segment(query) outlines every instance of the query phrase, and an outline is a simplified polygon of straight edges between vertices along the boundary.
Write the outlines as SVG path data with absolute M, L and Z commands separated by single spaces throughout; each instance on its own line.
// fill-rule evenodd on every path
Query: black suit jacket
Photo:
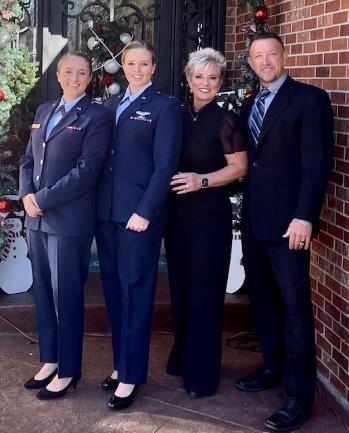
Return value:
M 333 115 L 329 98 L 326 92 L 319 88 L 298 82 L 288 77 L 277 93 L 267 111 L 257 147 L 254 144 L 248 128 L 248 118 L 256 95 L 251 96 L 242 107 L 241 118 L 248 150 L 249 164 L 243 208 L 243 229 L 250 228 L 257 238 L 265 240 L 281 240 L 292 219 L 297 218 L 312 222 L 316 234 L 320 214 L 332 162 L 333 136 Z

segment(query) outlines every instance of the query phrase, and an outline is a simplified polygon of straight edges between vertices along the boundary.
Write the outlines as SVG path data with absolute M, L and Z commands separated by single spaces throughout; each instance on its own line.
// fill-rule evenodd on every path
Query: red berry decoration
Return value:
M 5 98 L 5 94 L 3 90 L 1 88 L 0 91 L 0 102 L 2 102 Z
M 244 99 L 248 99 L 246 98 L 252 97 L 250 96 L 254 93 L 250 90 L 247 90 L 244 96 Z
M 9 200 L 4 199 L 0 199 L 0 213 L 6 213 L 10 212 L 11 208 L 11 204 Z
M 268 16 L 268 11 L 267 7 L 263 6 L 258 6 L 260 7 L 257 7 L 254 15 L 256 20 L 259 22 L 264 22 L 267 20 Z

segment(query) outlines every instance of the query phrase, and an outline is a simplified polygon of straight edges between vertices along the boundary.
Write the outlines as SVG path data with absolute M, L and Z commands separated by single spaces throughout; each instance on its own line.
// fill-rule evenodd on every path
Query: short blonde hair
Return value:
M 122 64 L 123 63 L 127 52 L 133 49 L 139 48 L 146 49 L 151 55 L 152 60 L 152 64 L 156 64 L 156 56 L 155 51 L 153 47 L 149 42 L 145 41 L 138 40 L 134 40 L 134 41 L 129 42 L 125 47 L 122 53 L 121 60 Z
M 88 68 L 89 71 L 89 75 L 92 75 L 92 60 L 86 53 L 79 51 L 69 51 L 65 53 L 64 53 L 60 59 L 59 60 L 57 66 L 57 71 L 59 72 L 63 60 L 69 56 L 73 56 L 82 58 L 86 61 Z
M 187 79 L 189 79 L 194 71 L 199 68 L 204 68 L 210 65 L 214 65 L 217 67 L 221 79 L 223 78 L 226 70 L 226 62 L 224 57 L 222 53 L 212 48 L 207 47 L 189 54 L 189 59 L 185 67 L 184 71 Z

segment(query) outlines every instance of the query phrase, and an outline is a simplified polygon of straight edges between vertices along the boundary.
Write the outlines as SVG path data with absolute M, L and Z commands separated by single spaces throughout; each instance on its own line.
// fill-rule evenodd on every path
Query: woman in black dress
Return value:
M 171 184 L 172 192 L 170 202 L 169 217 L 165 240 L 175 333 L 175 340 L 167 365 L 167 374 L 181 375 L 189 397 L 194 398 L 211 395 L 217 388 L 220 377 L 222 320 L 226 284 L 229 268 L 232 233 L 232 212 L 229 198 L 225 185 L 245 175 L 247 166 L 247 158 L 237 120 L 235 115 L 221 108 L 216 104 L 215 97 L 220 88 L 225 70 L 225 60 L 222 54 L 211 48 L 206 48 L 199 51 L 191 53 L 185 69 L 186 77 L 192 93 L 192 104 L 185 108 L 183 113 L 184 127 L 184 143 L 178 173 L 172 179 Z

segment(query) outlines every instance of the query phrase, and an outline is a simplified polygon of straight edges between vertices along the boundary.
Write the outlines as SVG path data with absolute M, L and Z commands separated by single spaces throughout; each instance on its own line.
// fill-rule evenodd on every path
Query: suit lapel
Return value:
M 289 76 L 284 83 L 280 88 L 276 95 L 272 101 L 268 109 L 264 118 L 261 131 L 258 142 L 258 149 L 262 143 L 264 138 L 272 126 L 289 104 L 293 91 L 292 80 Z
M 142 111 L 143 107 L 143 103 L 144 104 L 148 103 L 156 92 L 154 85 L 151 85 L 134 101 L 122 112 L 118 120 L 117 127 L 122 124 L 122 122 L 137 111 Z
M 52 130 L 50 135 L 48 138 L 48 140 L 52 139 L 54 136 L 63 130 L 69 125 L 78 119 L 79 115 L 83 113 L 87 108 L 90 102 L 88 97 L 86 95 L 76 103 L 76 105 L 72 108 L 63 117 Z
M 43 141 L 45 141 L 47 127 L 50 119 L 57 107 L 60 101 L 60 99 L 52 103 L 52 104 L 47 112 L 47 113 L 42 123 Z

